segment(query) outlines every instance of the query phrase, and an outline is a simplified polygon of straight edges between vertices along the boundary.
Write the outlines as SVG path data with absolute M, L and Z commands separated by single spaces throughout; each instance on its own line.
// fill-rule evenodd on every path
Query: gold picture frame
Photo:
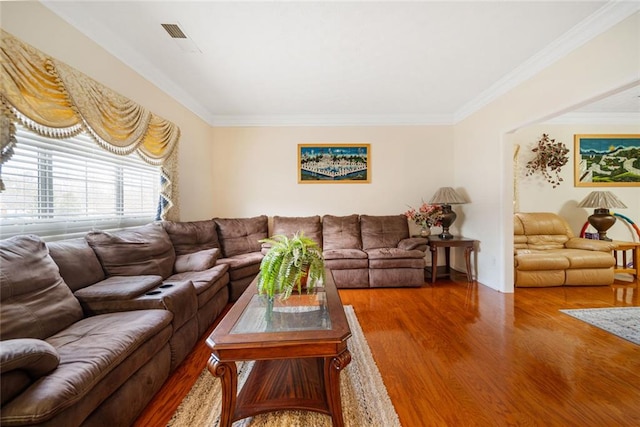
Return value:
M 307 144 L 298 144 L 298 183 L 371 183 L 371 146 L 367 143 L 309 143 Z
M 574 134 L 574 183 L 576 187 L 640 186 L 640 134 Z

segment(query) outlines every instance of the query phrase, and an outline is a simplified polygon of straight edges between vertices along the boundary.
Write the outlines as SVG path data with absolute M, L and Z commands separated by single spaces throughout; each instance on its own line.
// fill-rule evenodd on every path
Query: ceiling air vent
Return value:
M 179 23 L 166 24 L 168 23 L 161 23 L 161 25 L 180 48 L 182 51 L 190 53 L 201 53 L 201 51 L 192 39 L 190 39 L 186 33 L 181 29 Z
M 161 25 L 173 39 L 186 39 L 187 37 L 177 24 L 161 24 Z

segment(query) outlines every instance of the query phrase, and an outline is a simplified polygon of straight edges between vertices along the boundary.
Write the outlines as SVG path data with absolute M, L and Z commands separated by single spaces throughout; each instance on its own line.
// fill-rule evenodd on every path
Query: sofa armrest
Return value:
M 95 295 L 100 295 L 103 291 L 98 289 L 93 294 L 89 293 L 94 285 L 83 289 L 75 293 L 86 313 L 92 315 L 126 311 L 153 309 L 163 309 L 169 311 L 173 314 L 173 324 L 175 328 L 180 327 L 195 315 L 198 309 L 198 302 L 195 288 L 191 280 L 182 280 L 173 282 L 157 282 L 157 286 L 150 288 L 145 285 L 140 287 L 138 292 L 134 295 L 123 295 L 119 298 L 95 298 Z M 132 280 L 136 276 L 130 276 Z M 158 276 L 146 276 L 152 278 Z
M 576 237 L 574 237 L 565 242 L 565 247 L 571 249 L 579 249 L 597 251 L 607 252 L 611 252 L 615 249 L 616 245 L 612 242 L 600 240 L 596 240 Z
M 57 368 L 60 360 L 59 355 L 54 347 L 45 341 L 31 338 L 20 338 L 16 339 L 3 340 L 0 346 L 0 403 L 4 405 L 29 387 L 33 382 Z
M 0 349 L 0 373 L 4 374 L 10 371 L 19 369 L 24 370 L 34 379 L 36 379 L 47 374 L 57 368 L 60 360 L 59 356 L 55 348 L 50 344 L 43 340 L 28 338 L 21 338 L 17 339 L 3 340 Z
M 113 276 L 86 287 L 80 289 L 74 292 L 74 296 L 84 303 L 92 302 L 115 301 L 127 300 L 132 299 L 149 291 L 162 284 L 163 280 L 161 276 L 151 275 L 146 275 L 142 276 Z
M 409 238 L 401 239 L 397 246 L 400 249 L 408 250 L 412 250 L 417 249 L 422 251 L 426 251 L 427 246 L 428 242 L 427 238 L 419 237 L 413 237 Z

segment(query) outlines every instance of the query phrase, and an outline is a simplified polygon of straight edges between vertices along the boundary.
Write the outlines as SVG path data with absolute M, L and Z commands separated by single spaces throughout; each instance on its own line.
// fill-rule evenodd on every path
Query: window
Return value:
M 158 207 L 161 175 L 159 167 L 146 164 L 136 153 L 126 156 L 114 154 L 100 147 L 85 133 L 63 140 L 43 137 L 17 125 L 15 154 L 2 167 L 2 177 L 7 189 L 0 194 L 0 238 L 29 233 L 36 234 L 48 240 L 81 236 L 93 228 L 105 230 L 122 228 L 148 223 L 156 218 Z

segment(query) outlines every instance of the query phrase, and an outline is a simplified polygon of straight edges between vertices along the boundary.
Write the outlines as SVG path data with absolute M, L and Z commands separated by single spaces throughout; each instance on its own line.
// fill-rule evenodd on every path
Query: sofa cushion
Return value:
M 526 242 L 518 241 L 518 247 L 526 247 L 537 250 L 559 249 L 563 248 L 566 242 L 574 235 L 567 222 L 557 214 L 545 212 L 535 212 L 533 213 L 516 213 L 514 216 L 514 234 L 519 235 L 524 235 L 527 237 Z
M 369 268 L 378 270 L 379 269 L 414 269 L 423 270 L 425 265 L 424 259 L 412 258 L 380 258 L 378 259 L 373 259 L 369 260 Z
M 546 212 L 531 212 L 527 213 L 523 212 L 519 212 L 514 214 L 519 220 L 521 225 L 521 231 L 519 231 L 520 227 L 519 224 L 516 229 L 517 222 L 514 223 L 514 232 L 518 232 L 518 234 L 533 235 L 563 235 L 573 237 L 573 233 L 567 222 L 560 216 L 554 213 Z
M 382 216 L 376 216 L 362 215 L 360 219 L 363 249 L 366 250 L 380 248 L 393 248 L 397 247 L 399 242 L 404 239 L 409 237 L 408 221 L 405 215 L 399 214 L 400 215 Z
M 69 326 L 83 317 L 81 306 L 61 277 L 57 266 L 48 253 L 46 245 L 39 237 L 32 235 L 21 235 L 0 241 L 0 333 L 3 340 L 17 338 L 31 338 L 44 339 Z
M 143 226 L 114 232 L 96 231 L 89 232 L 85 237 L 90 246 L 94 249 L 104 269 L 108 276 L 114 276 L 158 275 L 166 278 L 172 274 L 175 261 L 175 252 L 170 239 L 161 224 L 153 223 Z
M 205 292 L 214 285 L 218 281 L 226 286 L 228 280 L 224 280 L 220 281 L 228 271 L 228 265 L 224 264 L 220 264 L 203 271 L 193 271 L 174 274 L 164 281 L 165 284 L 187 281 L 191 281 L 194 288 L 198 296 Z
M 399 259 L 403 258 L 412 259 L 424 259 L 424 252 L 417 250 L 407 250 L 396 248 L 379 248 L 377 249 L 371 249 L 366 251 L 370 260 L 377 259 Z
M 569 260 L 564 256 L 553 253 L 553 251 L 542 251 L 538 252 L 521 252 L 515 255 L 515 263 L 518 270 L 526 271 L 559 270 L 564 270 L 569 268 L 570 264 Z
M 569 261 L 569 269 L 607 268 L 614 267 L 615 263 L 615 259 L 612 254 L 598 251 L 592 251 L 577 249 L 561 249 L 563 250 L 554 251 L 560 256 L 566 257 Z
M 322 248 L 323 240 L 323 231 L 320 216 L 301 217 L 293 217 L 273 216 L 273 235 L 283 235 L 290 237 L 298 232 L 302 232 L 307 237 L 316 242 L 320 248 Z
M 218 229 L 218 236 L 222 249 L 224 257 L 227 258 L 237 255 L 255 252 L 260 252 L 261 248 L 260 240 L 268 237 L 268 217 L 264 215 L 262 216 L 247 218 L 215 218 Z
M 129 378 L 168 342 L 171 331 L 171 313 L 165 310 L 139 310 L 135 311 L 98 315 L 83 319 L 47 339 L 48 343 L 54 347 L 60 356 L 60 364 L 55 370 L 40 379 L 2 408 L 2 425 L 20 422 L 24 424 L 40 424 L 50 419 L 80 401 L 114 370 L 127 370 L 118 376 L 124 379 Z M 147 349 L 148 354 L 140 354 L 136 357 L 130 357 L 150 341 L 157 341 L 157 345 Z M 110 384 L 115 391 L 121 384 Z
M 341 258 L 334 258 L 332 259 L 325 259 L 325 267 L 333 270 L 356 269 L 367 269 L 369 266 L 369 260 L 365 258 L 366 259 Z
M 264 257 L 262 253 L 258 252 L 254 252 L 250 253 L 237 255 L 229 258 L 220 258 L 218 261 L 219 264 L 227 264 L 229 267 L 230 280 L 235 280 L 245 278 L 251 276 L 255 276 L 259 271 L 262 259 Z
M 73 291 L 100 281 L 105 278 L 105 274 L 96 254 L 84 238 L 78 238 L 47 243 L 50 255 L 58 266 L 62 277 L 66 283 Z
M 169 236 L 174 247 L 177 256 L 181 255 L 193 253 L 198 251 L 220 247 L 215 221 L 211 220 L 204 220 L 202 221 L 184 222 L 162 221 L 162 225 Z
M 355 249 L 333 249 L 331 250 L 323 250 L 323 257 L 325 260 L 342 259 L 368 259 L 367 253 L 361 250 Z
M 362 242 L 361 238 L 359 216 L 356 214 L 345 216 L 338 216 L 326 215 L 322 217 L 323 237 L 323 247 L 325 250 L 344 249 L 362 249 Z
M 174 267 L 175 273 L 179 273 L 193 271 L 201 271 L 206 270 L 214 266 L 220 254 L 220 248 L 211 248 L 192 253 L 177 255 Z
M 544 250 L 561 249 L 565 247 L 565 243 L 570 239 L 565 235 L 528 235 L 527 238 L 527 247 L 534 250 Z

